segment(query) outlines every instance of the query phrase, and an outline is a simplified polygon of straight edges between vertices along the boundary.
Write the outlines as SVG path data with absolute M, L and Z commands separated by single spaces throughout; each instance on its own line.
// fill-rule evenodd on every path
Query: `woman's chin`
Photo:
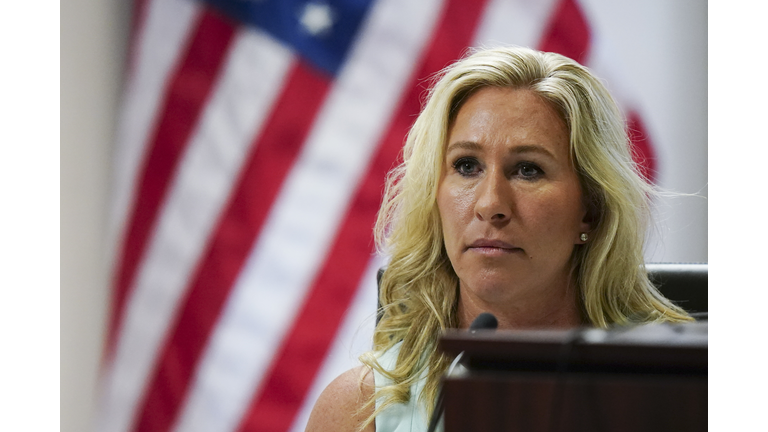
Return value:
M 462 297 L 468 296 L 476 302 L 478 301 L 493 304 L 503 304 L 511 301 L 522 294 L 523 287 L 507 278 L 497 277 L 485 277 L 477 280 L 472 280 L 467 283 L 461 282 Z

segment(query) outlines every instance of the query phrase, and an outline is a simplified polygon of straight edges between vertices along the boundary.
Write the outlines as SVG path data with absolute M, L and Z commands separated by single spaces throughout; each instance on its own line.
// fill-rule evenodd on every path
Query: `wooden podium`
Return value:
M 571 331 L 469 332 L 454 332 L 444 335 L 440 341 L 441 350 L 453 356 L 462 352 L 466 368 L 444 380 L 445 432 L 470 431 L 516 431 L 539 432 L 592 431 L 707 431 L 707 322 L 698 323 L 649 325 L 617 330 L 582 329 Z

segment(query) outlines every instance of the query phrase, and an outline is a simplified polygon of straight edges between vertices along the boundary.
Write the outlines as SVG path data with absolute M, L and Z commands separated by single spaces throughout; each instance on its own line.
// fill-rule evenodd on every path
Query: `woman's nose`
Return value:
M 512 203 L 510 185 L 507 179 L 503 173 L 492 170 L 483 179 L 477 191 L 478 194 L 475 206 L 476 215 L 479 219 L 490 222 L 506 222 L 511 217 L 512 209 Z

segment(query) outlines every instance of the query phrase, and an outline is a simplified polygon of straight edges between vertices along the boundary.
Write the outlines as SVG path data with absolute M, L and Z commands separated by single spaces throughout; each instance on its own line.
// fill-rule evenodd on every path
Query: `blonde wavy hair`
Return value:
M 640 172 L 632 157 L 624 119 L 618 107 L 602 83 L 585 67 L 562 55 L 514 47 L 478 50 L 438 74 L 425 106 L 410 131 L 403 152 L 403 162 L 388 175 L 385 194 L 376 225 L 375 236 L 378 247 L 391 258 L 380 283 L 381 318 L 375 329 L 373 350 L 360 358 L 362 362 L 391 380 L 393 384 L 376 390 L 367 407 L 382 401 L 368 421 L 392 404 L 408 402 L 411 386 L 426 373 L 426 384 L 419 401 L 430 415 L 442 376 L 451 360 L 437 351 L 437 341 L 442 331 L 460 326 L 457 311 L 459 282 L 445 251 L 440 217 L 436 199 L 449 129 L 463 101 L 479 88 L 490 86 L 529 89 L 551 104 L 566 122 L 570 135 L 570 150 L 593 225 L 589 243 L 574 249 L 573 272 L 580 296 L 583 320 L 591 325 L 604 328 L 616 324 L 690 320 L 689 315 L 663 297 L 649 280 L 644 265 L 643 248 L 650 219 L 650 203 L 656 192 Z M 385 370 L 377 361 L 377 356 L 402 341 L 395 369 Z

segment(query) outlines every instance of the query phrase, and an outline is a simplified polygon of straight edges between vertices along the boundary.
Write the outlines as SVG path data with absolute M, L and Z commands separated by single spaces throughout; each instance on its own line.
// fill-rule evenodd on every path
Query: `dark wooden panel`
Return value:
M 445 380 L 445 431 L 515 431 L 538 432 L 605 431 L 639 432 L 644 431 L 705 431 L 707 427 L 708 322 L 660 324 L 602 330 L 594 329 L 480 332 L 452 331 L 440 338 L 440 349 L 452 356 L 462 353 L 464 363 L 468 369 Z
M 559 382 L 556 374 L 540 373 L 503 374 L 498 373 L 481 373 L 445 380 L 445 432 L 474 431 L 520 431 L 533 432 L 612 431 L 636 432 L 645 431 L 707 431 L 707 382 L 705 377 L 692 377 L 621 375 L 571 374 Z

